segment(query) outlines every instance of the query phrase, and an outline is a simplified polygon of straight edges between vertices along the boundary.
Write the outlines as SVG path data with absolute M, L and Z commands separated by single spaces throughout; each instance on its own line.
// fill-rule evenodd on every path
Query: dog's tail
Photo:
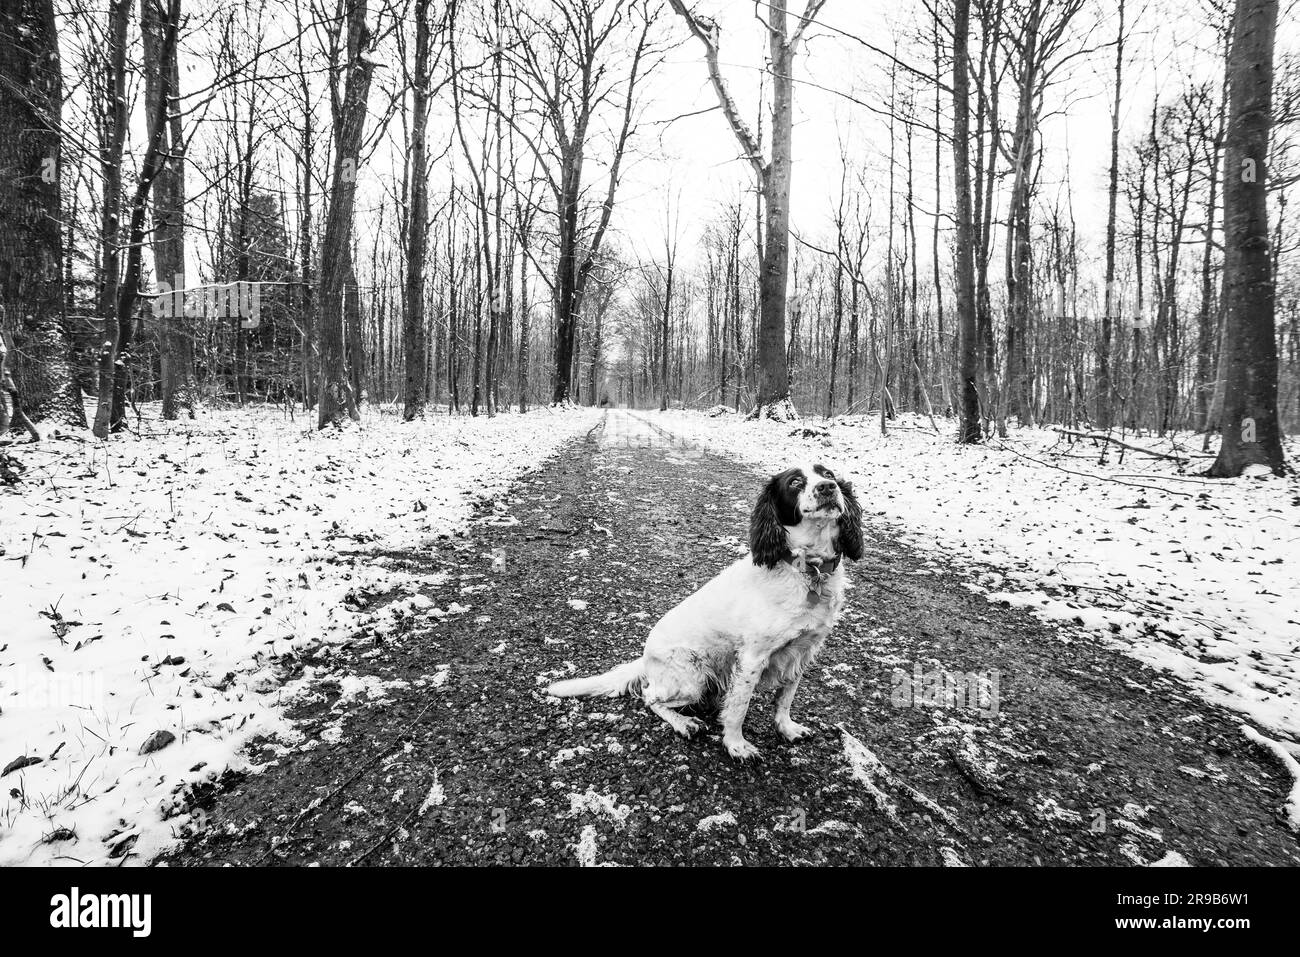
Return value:
M 582 678 L 563 680 L 550 685 L 546 690 L 547 694 L 557 697 L 573 697 L 602 696 L 615 697 L 638 693 L 644 684 L 645 676 L 643 659 L 637 659 L 620 665 L 603 674 Z

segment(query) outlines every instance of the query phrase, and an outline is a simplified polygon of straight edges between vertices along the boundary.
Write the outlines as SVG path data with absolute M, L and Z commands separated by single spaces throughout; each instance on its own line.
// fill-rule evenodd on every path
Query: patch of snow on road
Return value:
M 570 807 L 569 816 L 575 817 L 585 812 L 600 817 L 605 817 L 619 826 L 623 825 L 632 811 L 628 805 L 619 805 L 615 794 L 600 794 L 589 787 L 584 794 L 570 793 Z
M 350 704 L 363 697 L 373 701 L 381 701 L 387 699 L 389 688 L 409 688 L 409 683 L 399 679 L 386 682 L 374 675 L 357 676 L 347 675 L 338 680 L 342 692 L 335 706 Z
M 1083 824 L 1083 817 L 1074 810 L 1062 807 L 1054 797 L 1047 797 L 1034 806 L 1034 813 L 1040 820 L 1050 823 L 1062 823 L 1075 826 Z
M 833 819 L 829 819 L 806 831 L 811 836 L 834 836 L 854 833 L 857 829 L 846 822 Z
M 733 813 L 729 812 L 723 812 L 718 814 L 707 816 L 699 820 L 696 826 L 697 830 L 704 832 L 708 832 L 718 828 L 728 826 L 733 827 L 737 826 L 737 821 Z
M 570 748 L 563 748 L 556 752 L 555 756 L 550 760 L 549 764 L 551 768 L 555 768 L 564 763 L 578 756 L 588 754 L 593 750 L 589 747 L 583 746 L 578 746 Z
M 445 803 L 445 792 L 443 787 L 440 782 L 437 770 L 435 768 L 434 778 L 430 788 L 423 802 L 418 810 L 417 815 L 422 817 L 431 807 L 439 806 Z
M 583 827 L 577 844 L 573 845 L 579 866 L 586 867 L 615 867 L 620 866 L 613 862 L 597 862 L 597 832 L 595 826 L 590 824 Z
M 877 756 L 858 739 L 846 731 L 842 731 L 843 754 L 848 766 L 848 771 L 851 777 L 864 787 L 878 810 L 893 824 L 901 825 L 897 807 L 882 790 L 879 782 L 889 781 L 889 773 Z
M 949 845 L 940 846 L 939 851 L 943 866 L 948 867 L 956 867 L 960 868 L 969 866 L 960 856 L 956 850 Z

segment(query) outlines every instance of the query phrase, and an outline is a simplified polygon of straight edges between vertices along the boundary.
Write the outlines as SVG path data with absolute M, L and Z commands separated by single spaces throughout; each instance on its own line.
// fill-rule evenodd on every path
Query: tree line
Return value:
M 38 435 L 40 421 L 86 426 L 83 395 L 95 397 L 93 429 L 101 438 L 129 430 L 142 401 L 159 401 L 164 419 L 193 414 L 204 404 L 274 403 L 312 411 L 320 428 L 357 418 L 365 402 L 417 419 L 435 408 L 478 415 L 569 402 L 726 408 L 786 421 L 803 414 L 878 414 L 883 428 L 902 411 L 955 422 L 960 440 L 974 443 L 1018 425 L 1161 434 L 1188 429 L 1222 440 L 1213 473 L 1233 476 L 1252 463 L 1282 470 L 1281 435 L 1300 421 L 1300 316 L 1296 311 L 1295 132 L 1300 106 L 1300 58 L 1277 47 L 1277 0 L 1115 0 L 916 0 L 914 18 L 885 41 L 835 27 L 827 0 L 759 3 L 766 70 L 740 73 L 720 54 L 727 32 L 704 4 L 673 0 L 274 0 L 202 8 L 179 0 L 13 0 L 0 16 L 0 294 L 6 426 Z M 711 97 L 709 121 L 736 146 L 734 189 L 700 212 L 666 195 L 660 222 L 621 223 L 616 214 L 629 163 L 647 160 L 657 116 L 670 51 Z M 829 198 L 795 194 L 800 99 L 837 96 L 838 187 Z M 1048 135 L 1088 71 L 1102 76 L 1111 121 L 1101 188 L 1093 156 L 1061 160 Z M 1131 78 L 1148 36 L 1172 14 L 1188 18 L 1208 67 L 1148 91 Z M 852 50 L 862 72 L 842 90 L 808 82 L 813 37 Z M 1104 244 L 1079 227 L 1082 205 L 1105 209 Z

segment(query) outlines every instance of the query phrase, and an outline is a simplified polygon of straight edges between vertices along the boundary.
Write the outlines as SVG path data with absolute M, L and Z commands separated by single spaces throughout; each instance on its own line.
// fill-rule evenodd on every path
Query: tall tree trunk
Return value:
M 316 370 L 317 350 L 315 339 L 316 313 L 312 236 L 313 226 L 313 195 L 312 180 L 314 173 L 315 128 L 312 113 L 312 95 L 302 42 L 305 31 L 299 7 L 295 2 L 296 50 L 299 78 L 300 106 L 303 124 L 300 135 L 300 153 L 295 157 L 299 179 L 299 239 L 300 297 L 299 304 L 301 328 L 301 376 L 304 411 L 310 409 L 314 403 L 313 387 L 317 380 Z
M 588 386 L 587 405 L 594 406 L 599 403 L 599 380 L 601 361 L 603 326 L 603 319 L 610 299 L 606 298 L 595 311 L 592 328 L 591 357 L 588 369 Z
M 73 370 L 64 321 L 60 192 L 60 131 L 62 87 L 53 0 L 11 0 L 0 7 L 0 171 L 0 276 L 0 320 L 13 329 L 13 380 L 28 413 L 34 417 L 83 429 L 86 425 L 84 408 Z
M 660 357 L 661 361 L 660 379 L 661 391 L 660 411 L 666 411 L 669 406 L 669 365 L 670 343 L 670 323 L 674 276 L 674 263 L 671 252 L 667 264 L 665 284 L 665 291 L 663 299 L 661 317 Z
M 735 362 L 734 404 L 737 413 L 741 410 L 744 375 L 744 346 L 741 320 L 742 316 L 740 250 L 740 237 L 741 225 L 739 204 L 737 204 L 733 240 L 733 255 L 735 263 L 733 294 L 733 316 L 732 327 Z
M 98 291 L 97 312 L 102 319 L 101 338 L 97 356 L 96 381 L 97 403 L 94 430 L 99 437 L 106 437 L 111 410 L 117 324 L 116 313 L 121 272 L 121 217 L 123 158 L 127 124 L 126 71 L 126 50 L 131 0 L 109 0 L 105 41 L 101 126 L 98 158 L 102 183 L 100 234 L 100 287 Z
M 346 344 L 346 363 L 353 399 L 359 410 L 364 392 L 363 370 L 365 361 L 362 332 L 362 314 L 359 291 L 358 277 L 355 269 L 354 252 L 349 244 L 344 267 L 343 309 Z
M 794 411 L 789 397 L 791 387 L 786 344 L 787 289 L 789 265 L 789 225 L 792 161 L 793 89 L 791 72 L 794 55 L 787 38 L 787 13 L 785 0 L 772 0 L 768 25 L 773 93 L 771 116 L 771 156 L 762 185 L 766 222 L 760 281 L 760 323 L 758 333 L 759 380 L 756 407 L 778 418 L 788 417 Z
M 1207 432 L 1214 426 L 1211 410 L 1216 387 L 1213 368 L 1216 337 L 1221 321 L 1221 308 L 1215 308 L 1213 274 L 1214 239 L 1220 181 L 1222 148 L 1226 132 L 1229 85 L 1227 73 L 1227 62 L 1230 54 L 1232 29 L 1230 23 L 1224 33 L 1224 55 L 1225 69 L 1216 121 L 1214 139 L 1208 150 L 1209 184 L 1209 195 L 1206 206 L 1206 221 L 1201 270 L 1201 300 L 1198 318 L 1194 429 Z
M 574 358 L 579 299 L 577 288 L 578 222 L 581 160 L 579 156 L 568 155 L 562 158 L 562 181 L 559 193 L 558 224 L 558 249 L 554 304 L 555 336 L 554 366 L 552 374 L 552 402 L 557 405 L 570 401 L 572 370 Z
M 1007 414 L 1017 416 L 1022 426 L 1033 424 L 1028 347 L 1030 318 L 1032 254 L 1030 232 L 1036 146 L 1037 114 L 1035 103 L 1038 81 L 1038 34 L 1041 21 L 1041 0 L 1030 0 L 1031 4 L 1025 28 L 1019 82 L 1017 117 L 1011 151 L 1015 166 L 1008 214 L 1007 271 L 1008 301 L 1006 360 Z
M 531 306 L 528 281 L 528 255 L 532 215 L 531 210 L 520 224 L 520 314 L 519 345 L 517 356 L 517 390 L 520 414 L 528 412 L 529 389 L 530 338 L 531 334 L 530 313 Z M 521 217 L 520 207 L 516 206 L 516 215 Z
M 1119 173 L 1119 149 L 1124 55 L 1126 0 L 1118 0 L 1118 14 L 1119 20 L 1116 45 L 1115 86 L 1112 114 L 1111 143 L 1106 236 L 1106 266 L 1103 315 L 1101 321 L 1101 337 L 1097 369 L 1096 425 L 1102 429 L 1110 429 L 1112 421 L 1111 350 L 1117 300 L 1115 295 L 1117 208 Z
M 145 57 L 146 110 L 150 118 L 159 114 L 163 85 L 169 89 L 171 100 L 164 108 L 168 119 L 159 135 L 163 161 L 154 187 L 152 213 L 154 228 L 153 250 L 156 279 L 162 290 L 184 290 L 186 286 L 184 231 L 185 182 L 184 177 L 184 144 L 181 113 L 178 104 L 179 76 L 175 46 L 167 63 L 162 58 L 165 24 L 164 0 L 140 0 L 141 30 Z M 174 421 L 183 407 L 192 419 L 195 411 L 192 365 L 192 338 L 185 327 L 184 293 L 175 293 L 161 310 L 155 305 L 154 313 L 158 317 L 161 370 L 162 417 Z
M 969 127 L 970 105 L 968 56 L 970 0 L 956 0 L 953 53 L 953 99 L 954 107 L 953 144 L 956 202 L 956 302 L 959 342 L 960 416 L 958 439 L 962 443 L 971 444 L 980 442 L 981 430 L 977 381 L 979 364 L 974 279 L 974 236 L 969 153 Z
M 428 17 L 430 0 L 415 0 L 416 42 L 413 82 L 413 110 L 410 146 L 410 194 L 403 333 L 403 346 L 405 362 L 404 398 L 404 419 L 409 421 L 424 415 L 426 330 L 424 277 L 427 252 L 428 198 L 426 139 L 429 99 L 430 26 Z
M 320 346 L 320 367 L 318 385 L 318 428 L 341 424 L 344 416 L 359 420 L 357 398 L 350 385 L 345 355 L 344 304 L 345 267 L 349 259 L 360 149 L 366 120 L 368 95 L 374 64 L 368 59 L 369 29 L 366 23 L 368 0 L 352 0 L 348 10 L 348 70 L 343 101 L 335 123 L 336 148 L 329 206 L 321 249 L 319 342 Z
M 945 401 L 951 415 L 951 404 L 947 402 L 949 374 L 951 357 L 945 344 L 945 312 L 940 260 L 940 213 L 942 206 L 942 150 L 941 117 L 942 87 L 936 81 L 934 107 L 935 154 L 934 181 L 934 214 L 932 224 L 932 265 L 936 304 L 937 340 Z M 940 60 L 942 48 L 939 25 L 937 19 L 934 25 L 934 74 L 937 79 L 941 74 Z M 967 100 L 969 100 L 969 78 L 967 78 Z
M 850 317 L 848 337 L 849 352 L 848 365 L 846 372 L 847 377 L 846 400 L 846 413 L 852 414 L 856 403 L 855 391 L 859 370 L 860 311 L 860 285 L 856 278 L 851 285 L 850 302 Z
M 1226 314 L 1220 377 L 1224 380 L 1220 450 L 1208 474 L 1213 477 L 1238 477 L 1248 465 L 1265 465 L 1280 475 L 1284 469 L 1277 405 L 1277 356 L 1274 324 L 1275 292 L 1269 244 L 1265 170 L 1271 127 L 1274 46 L 1279 0 L 1238 0 L 1229 64 L 1230 110 L 1225 154 L 1224 203 Z
M 831 336 L 829 360 L 830 364 L 825 417 L 829 418 L 833 415 L 836 389 L 836 379 L 841 333 L 843 321 L 843 265 L 837 262 L 835 273 L 833 295 L 833 322 Z M 842 218 L 837 221 L 837 249 L 843 249 L 843 223 Z

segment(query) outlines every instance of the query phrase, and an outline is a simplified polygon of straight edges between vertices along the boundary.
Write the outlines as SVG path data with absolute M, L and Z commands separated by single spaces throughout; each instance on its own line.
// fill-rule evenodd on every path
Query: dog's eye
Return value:
M 835 480 L 835 475 L 829 470 L 824 471 L 824 477 L 830 480 Z

